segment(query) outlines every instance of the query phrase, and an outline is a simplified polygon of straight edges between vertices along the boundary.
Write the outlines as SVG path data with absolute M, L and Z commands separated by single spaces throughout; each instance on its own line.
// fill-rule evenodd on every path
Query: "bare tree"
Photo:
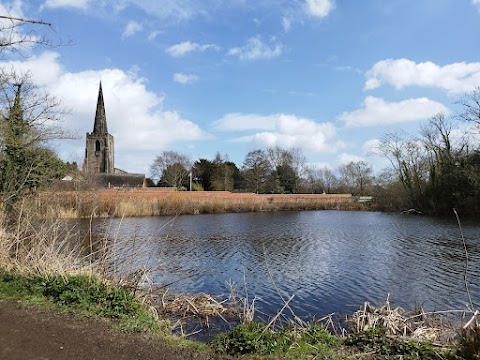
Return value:
M 153 178 L 159 179 L 159 182 L 171 187 L 181 188 L 188 177 L 193 163 L 189 157 L 180 153 L 173 151 L 163 151 L 162 154 L 156 157 L 150 167 L 150 171 Z
M 378 153 L 386 157 L 391 163 L 399 179 L 408 193 L 412 201 L 414 206 L 419 206 L 419 197 L 422 197 L 425 191 L 429 175 L 429 170 L 427 153 L 425 148 L 421 141 L 412 137 L 404 131 L 399 131 L 392 133 L 388 133 L 383 136 L 379 145 L 376 149 Z
M 470 122 L 474 122 L 475 124 L 480 125 L 480 86 L 474 89 L 470 94 L 466 94 L 459 102 L 462 107 L 462 111 L 459 115 L 460 119 Z
M 338 184 L 338 179 L 334 172 L 326 166 L 321 168 L 313 166 L 307 167 L 304 172 L 304 176 L 309 187 L 311 192 L 316 193 L 332 193 Z
M 51 47 L 71 44 L 71 40 L 65 43 L 63 41 L 59 40 L 55 42 L 45 33 L 39 31 L 39 27 L 47 28 L 52 32 L 54 31 L 51 23 L 39 20 L 28 19 L 11 15 L 12 14 L 0 14 L 0 56 L 5 56 L 8 54 L 15 53 L 23 56 L 36 47 L 41 46 Z
M 364 195 L 367 189 L 372 183 L 372 170 L 371 166 L 366 163 L 362 161 L 353 162 L 353 161 L 349 163 L 340 167 L 339 172 L 341 176 L 341 180 L 354 195 Z

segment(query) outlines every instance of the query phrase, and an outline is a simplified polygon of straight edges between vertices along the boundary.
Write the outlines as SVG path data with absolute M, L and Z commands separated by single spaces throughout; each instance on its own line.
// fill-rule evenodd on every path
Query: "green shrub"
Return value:
M 274 355 L 293 355 L 297 356 L 314 355 L 318 358 L 322 357 L 327 358 L 326 354 L 331 355 L 333 349 L 341 345 L 340 340 L 330 334 L 321 326 L 315 325 L 308 329 L 298 330 L 291 328 L 287 328 L 280 331 L 265 330 L 265 324 L 261 323 L 241 324 L 225 334 L 218 335 L 210 344 L 216 352 L 232 355 L 249 354 Z
M 94 278 L 82 276 L 68 276 L 66 277 L 56 276 L 45 280 L 44 285 L 44 295 L 60 305 L 66 305 L 89 314 L 113 318 L 125 318 L 133 316 L 141 311 L 141 304 L 128 292 L 124 290 L 107 286 Z
M 381 356 L 385 359 L 398 359 L 400 358 L 406 360 L 436 360 L 444 358 L 439 353 L 434 350 L 432 344 L 424 343 L 406 342 L 399 339 L 387 336 L 385 329 L 378 328 L 350 335 L 345 342 L 345 345 L 355 347 L 362 352 L 374 353 Z
M 150 313 L 146 306 L 142 304 L 130 293 L 122 289 L 108 286 L 94 278 L 83 276 L 54 276 L 46 278 L 40 277 L 25 277 L 10 273 L 0 273 L 0 299 L 10 299 L 20 300 L 26 304 L 38 305 L 45 309 L 54 306 L 60 306 L 63 311 L 70 312 L 78 315 L 92 317 L 97 316 L 121 320 L 117 324 L 121 330 L 139 332 L 159 332 L 170 333 L 170 325 L 168 321 L 163 321 L 158 319 Z
M 10 273 L 0 273 L 0 297 L 6 298 L 8 299 L 13 298 L 22 299 L 28 297 L 36 297 L 43 296 L 43 279 L 38 277 L 32 278 L 28 278 L 24 277 L 16 276 Z

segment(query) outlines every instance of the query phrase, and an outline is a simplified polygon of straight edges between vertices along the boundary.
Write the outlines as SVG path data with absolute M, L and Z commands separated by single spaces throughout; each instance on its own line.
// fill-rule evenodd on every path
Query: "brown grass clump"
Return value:
M 422 308 L 416 313 L 407 314 L 403 308 L 391 306 L 389 294 L 384 305 L 376 307 L 367 302 L 351 316 L 347 318 L 347 325 L 352 332 L 357 333 L 378 329 L 385 330 L 387 335 L 398 336 L 411 339 L 417 341 L 421 341 L 449 343 L 456 337 L 456 331 L 450 321 L 443 321 L 442 316 L 449 312 L 425 313 Z
M 209 294 L 172 294 L 166 291 L 162 294 L 161 298 L 158 302 L 157 308 L 162 313 L 178 316 L 185 318 L 193 317 L 207 319 L 212 317 L 229 318 L 237 315 L 238 313 L 236 305 L 227 299 L 222 300 Z

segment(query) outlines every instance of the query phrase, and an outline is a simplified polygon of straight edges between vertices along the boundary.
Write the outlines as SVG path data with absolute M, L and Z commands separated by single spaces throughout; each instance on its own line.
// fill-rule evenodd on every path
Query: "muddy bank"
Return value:
M 213 360 L 230 359 L 229 357 L 212 354 L 201 353 L 191 349 L 169 346 L 154 338 L 143 334 L 125 334 L 114 330 L 108 322 L 89 319 L 79 320 L 64 315 L 42 312 L 30 309 L 19 308 L 14 302 L 0 302 L 0 360 L 82 360 L 86 359 L 95 360 L 111 360 L 152 359 L 159 360 L 182 359 L 209 359 Z

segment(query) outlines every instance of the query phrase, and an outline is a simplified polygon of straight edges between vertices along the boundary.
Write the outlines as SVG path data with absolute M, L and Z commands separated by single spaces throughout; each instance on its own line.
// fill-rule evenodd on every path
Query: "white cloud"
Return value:
M 381 145 L 381 141 L 378 139 L 371 139 L 367 141 L 362 145 L 362 153 L 366 155 L 377 154 L 378 152 L 377 148 Z
M 480 82 L 480 62 L 472 63 L 467 63 L 463 62 L 440 66 L 432 62 L 426 62 L 418 63 L 404 58 L 402 59 L 388 59 L 377 62 L 367 73 L 367 79 L 365 85 L 365 90 L 370 90 L 378 88 L 383 85 L 387 84 L 399 89 L 411 86 L 438 88 L 453 93 L 460 93 L 472 91 Z
M 478 6 L 480 6 L 480 0 L 472 0 L 472 4 Z
M 288 33 L 290 31 L 291 27 L 291 19 L 287 17 L 283 17 L 282 20 L 282 26 L 285 32 Z
M 270 41 L 270 45 L 263 43 L 260 37 L 256 36 L 249 39 L 246 44 L 242 47 L 237 47 L 233 48 L 228 51 L 228 55 L 233 56 L 238 56 L 242 60 L 247 60 L 268 59 L 277 57 L 281 55 L 283 50 L 283 44 L 276 42 L 274 38 Z
M 389 103 L 382 99 L 370 96 L 365 99 L 363 108 L 350 112 L 344 113 L 338 118 L 350 127 L 360 127 L 380 125 L 384 125 L 414 121 L 425 119 L 429 118 L 439 113 L 443 113 L 448 114 L 449 110 L 442 104 L 424 97 L 422 98 L 410 99 L 398 102 L 393 102 Z
M 4 15 L 8 15 L 14 17 L 21 18 L 25 17 L 24 16 L 22 9 L 22 5 L 23 7 L 22 1 L 15 1 L 15 0 L 10 2 L 10 3 L 6 1 L 2 1 L 0 4 L 0 10 L 3 16 Z M 11 21 L 6 19 L 2 19 L 1 18 L 0 23 L 4 23 L 8 25 L 11 25 Z
M 338 156 L 337 163 L 343 165 L 349 164 L 351 162 L 355 162 L 364 161 L 364 158 L 358 155 L 354 154 L 343 153 Z
M 43 5 L 48 8 L 56 8 L 69 7 L 73 8 L 86 9 L 89 5 L 91 2 L 91 0 L 46 0 L 45 4 Z
M 306 0 L 306 10 L 309 15 L 322 18 L 328 16 L 333 9 L 335 8 L 335 4 L 334 0 Z
M 172 46 L 166 49 L 167 54 L 173 57 L 180 57 L 184 56 L 189 53 L 196 51 L 203 52 L 210 49 L 218 51 L 219 47 L 213 44 L 206 44 L 202 45 L 197 43 L 193 43 L 189 41 L 187 41 Z
M 244 131 L 254 132 L 253 134 L 240 137 L 235 141 L 245 142 L 249 142 L 262 147 L 280 146 L 286 148 L 297 147 L 314 152 L 333 152 L 343 144 L 336 140 L 336 129 L 332 123 L 318 123 L 310 119 L 301 118 L 294 115 L 279 114 L 267 115 L 232 113 L 234 114 L 228 114 L 213 124 L 215 129 L 227 132 Z
M 60 56 L 58 53 L 47 51 L 37 56 L 33 56 L 24 61 L 6 61 L 0 62 L 1 68 L 6 69 L 13 69 L 18 72 L 24 74 L 29 73 L 31 76 L 34 83 L 40 86 L 46 86 L 54 84 L 58 80 L 59 76 L 63 73 L 63 69 L 59 62 Z
M 126 38 L 132 36 L 136 33 L 142 30 L 143 26 L 139 23 L 135 21 L 129 21 L 125 28 L 124 32 L 122 34 L 122 38 Z
M 209 8 L 200 2 L 189 0 L 164 0 L 160 1 L 142 0 L 104 0 L 100 1 L 84 0 L 46 0 L 43 6 L 53 8 L 77 8 L 94 10 L 103 9 L 108 9 L 114 12 L 119 12 L 130 7 L 134 7 L 141 10 L 150 15 L 166 20 L 175 21 L 188 20 L 204 13 Z
M 163 33 L 162 31 L 156 30 L 157 31 L 152 31 L 148 36 L 148 40 L 150 41 L 154 41 L 159 35 Z
M 50 93 L 57 96 L 60 101 L 72 111 L 64 118 L 64 125 L 67 130 L 76 131 L 80 136 L 80 140 L 67 144 L 63 143 L 60 151 L 63 156 L 69 156 L 74 152 L 82 162 L 85 140 L 84 133 L 92 131 L 98 92 L 98 84 L 101 79 L 103 90 L 109 132 L 115 137 L 116 165 L 128 171 L 146 172 L 155 154 L 163 150 L 176 141 L 189 141 L 210 138 L 199 126 L 174 111 L 162 111 L 163 98 L 147 89 L 145 80 L 137 76 L 135 71 L 128 72 L 118 69 L 91 70 L 79 72 L 66 72 L 59 63 L 59 56 L 51 52 L 47 52 L 38 57 L 27 59 L 23 62 L 0 62 L 0 68 L 13 66 L 20 72 L 30 70 L 36 84 L 43 87 Z M 126 163 L 127 156 L 131 156 L 132 162 Z
M 198 80 L 200 78 L 197 76 L 192 74 L 176 73 L 175 73 L 173 79 L 174 77 L 174 81 L 181 84 L 189 84 L 194 82 Z

